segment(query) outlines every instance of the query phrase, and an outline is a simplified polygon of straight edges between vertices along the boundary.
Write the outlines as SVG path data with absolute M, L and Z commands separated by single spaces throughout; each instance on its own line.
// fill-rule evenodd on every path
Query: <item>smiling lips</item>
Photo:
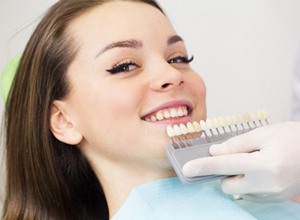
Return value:
M 146 116 L 144 119 L 145 120 L 149 122 L 161 121 L 167 119 L 178 118 L 186 116 L 188 116 L 189 112 L 188 111 L 188 107 L 186 106 L 180 106 L 176 107 L 172 107 L 157 111 L 157 112 L 151 114 Z

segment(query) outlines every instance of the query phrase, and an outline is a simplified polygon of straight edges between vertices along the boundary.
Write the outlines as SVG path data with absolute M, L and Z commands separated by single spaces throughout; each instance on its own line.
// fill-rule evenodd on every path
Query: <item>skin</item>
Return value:
M 150 181 L 175 175 L 173 170 L 165 154 L 165 147 L 170 141 L 166 131 L 167 125 L 183 123 L 206 118 L 205 96 L 206 92 L 204 83 L 200 76 L 186 63 L 179 61 L 171 64 L 167 62 L 177 57 L 188 56 L 184 43 L 178 36 L 169 21 L 159 10 L 146 4 L 122 1 L 115 1 L 93 9 L 85 13 L 72 22 L 68 28 L 68 33 L 73 38 L 78 49 L 77 55 L 68 70 L 67 75 L 71 88 L 70 94 L 63 100 L 54 100 L 51 111 L 51 130 L 56 137 L 63 142 L 77 145 L 90 162 L 102 185 L 108 202 L 110 217 L 117 211 L 125 200 L 133 187 Z M 189 115 L 184 117 L 153 122 L 146 121 L 144 116 L 164 108 L 172 108 L 189 105 Z M 137 63 L 128 66 L 130 71 L 113 74 L 107 72 L 116 64 L 130 61 Z M 138 44 L 133 46 L 112 45 L 112 43 L 134 39 Z

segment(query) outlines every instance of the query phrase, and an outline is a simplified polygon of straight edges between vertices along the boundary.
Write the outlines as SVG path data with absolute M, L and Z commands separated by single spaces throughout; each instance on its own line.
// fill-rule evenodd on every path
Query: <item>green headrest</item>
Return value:
M 2 95 L 4 102 L 6 102 L 9 91 L 12 84 L 12 82 L 18 67 L 20 59 L 21 59 L 21 55 L 18 55 L 9 62 L 6 66 L 4 70 L 1 75 L 0 82 L 0 86 Z

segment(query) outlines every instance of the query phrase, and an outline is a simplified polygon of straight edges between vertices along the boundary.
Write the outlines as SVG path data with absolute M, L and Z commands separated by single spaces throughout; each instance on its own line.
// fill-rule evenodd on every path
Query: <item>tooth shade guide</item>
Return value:
M 268 113 L 264 110 L 262 110 L 263 119 L 264 119 L 266 124 L 269 124 L 267 118 L 268 120 Z
M 194 159 L 211 156 L 209 153 L 209 149 L 211 145 L 221 143 L 231 137 L 242 134 L 261 126 L 268 124 L 267 115 L 265 112 L 260 111 L 255 114 L 251 113 L 246 113 L 242 115 L 230 116 L 208 119 L 206 121 L 202 120 L 198 122 L 190 122 L 185 125 L 170 126 L 174 127 L 181 130 L 177 132 L 178 136 L 177 137 L 174 130 L 174 137 L 172 132 L 167 134 L 171 137 L 172 141 L 166 148 L 167 155 L 180 180 L 184 183 L 191 183 L 201 181 L 208 179 L 222 178 L 222 176 L 214 175 L 195 177 L 189 178 L 183 175 L 182 170 L 183 165 L 187 162 Z
M 179 137 L 180 135 L 180 140 L 193 138 L 198 137 L 206 138 L 208 140 L 224 140 L 223 135 L 227 138 L 235 135 L 244 133 L 248 131 L 264 125 L 268 123 L 267 119 L 268 115 L 266 111 L 258 111 L 256 114 L 252 113 L 246 113 L 242 115 L 234 115 L 230 117 L 229 116 L 216 118 L 197 121 L 191 122 L 186 123 L 188 124 L 183 124 L 171 126 L 174 132 L 170 132 L 168 127 L 168 135 L 171 137 L 175 136 Z M 258 126 L 257 120 L 260 124 Z M 262 122 L 265 120 L 265 123 Z

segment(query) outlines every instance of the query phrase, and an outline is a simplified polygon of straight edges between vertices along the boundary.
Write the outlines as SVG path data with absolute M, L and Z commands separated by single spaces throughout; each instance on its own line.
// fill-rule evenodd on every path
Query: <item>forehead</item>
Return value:
M 175 33 L 174 29 L 165 15 L 156 8 L 145 3 L 126 1 L 112 1 L 96 7 L 86 12 L 71 22 L 68 28 L 68 32 L 77 40 L 81 43 L 89 41 L 90 42 L 96 41 L 105 44 L 115 40 L 130 38 L 143 38 L 143 40 L 148 37 L 153 37 L 154 34 L 158 39 L 160 35 L 165 34 L 169 36 Z

